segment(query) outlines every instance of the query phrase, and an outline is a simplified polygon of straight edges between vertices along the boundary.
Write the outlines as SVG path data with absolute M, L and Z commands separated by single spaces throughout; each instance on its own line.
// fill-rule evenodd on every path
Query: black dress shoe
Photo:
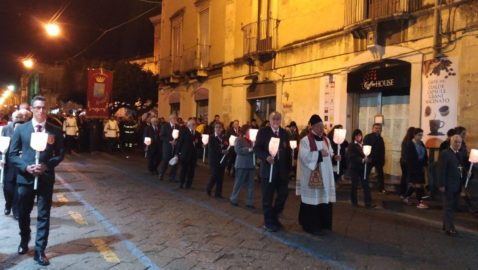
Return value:
M 219 199 L 223 199 L 223 196 L 219 194 L 214 196 L 216 197 L 215 198 Z
M 19 255 L 22 255 L 27 253 L 29 249 L 28 250 L 28 245 L 24 245 L 20 244 L 17 251 Z
M 35 252 L 34 260 L 40 265 L 45 266 L 49 265 L 50 264 L 49 260 L 44 253 L 45 252 Z
M 458 234 L 458 232 L 456 230 L 452 229 L 451 230 L 447 230 L 446 233 L 448 235 L 452 237 L 456 237 Z
M 9 209 L 5 208 L 4 213 L 5 215 L 9 215 L 11 213 L 11 209 Z
M 277 226 L 273 225 L 264 225 L 264 229 L 269 232 L 276 232 L 280 229 Z

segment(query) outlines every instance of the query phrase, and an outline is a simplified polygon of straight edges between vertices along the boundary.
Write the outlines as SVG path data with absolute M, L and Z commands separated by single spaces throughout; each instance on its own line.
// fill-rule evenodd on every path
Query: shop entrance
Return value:
M 386 161 L 383 173 L 394 176 L 400 176 L 401 172 L 399 164 L 401 149 L 401 143 L 408 127 L 409 95 L 397 96 L 384 96 L 380 93 L 374 93 L 372 94 L 362 94 L 358 95 L 358 101 L 357 112 L 354 114 L 356 118 L 357 128 L 361 129 L 365 135 L 371 132 L 373 124 L 383 116 L 383 120 L 384 124 L 382 130 L 382 136 L 384 140 L 386 150 L 385 157 Z
M 351 117 L 351 129 L 360 128 L 365 135 L 371 132 L 373 124 L 377 122 L 383 122 L 382 135 L 386 147 L 384 173 L 393 177 L 397 177 L 401 175 L 400 163 L 401 143 L 409 124 L 410 75 L 411 69 L 410 63 L 397 60 L 386 60 L 379 63 L 375 63 L 363 66 L 349 74 L 347 83 L 348 101 L 352 109 L 349 113 Z

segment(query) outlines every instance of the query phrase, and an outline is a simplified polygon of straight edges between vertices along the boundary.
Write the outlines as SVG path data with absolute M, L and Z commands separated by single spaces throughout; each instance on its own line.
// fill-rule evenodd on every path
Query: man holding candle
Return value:
M 196 130 L 196 121 L 193 119 L 189 119 L 186 124 L 186 127 L 181 130 L 180 133 L 177 145 L 175 149 L 175 153 L 178 157 L 181 164 L 180 181 L 180 188 L 190 189 L 192 184 L 193 179 L 195 174 L 195 170 L 197 158 L 197 148 L 201 143 L 201 136 Z
M 15 131 L 13 135 L 9 153 L 9 158 L 19 171 L 17 176 L 18 192 L 19 223 L 21 240 L 18 249 L 18 254 L 26 254 L 28 251 L 28 245 L 30 238 L 30 214 L 33 208 L 35 196 L 37 196 L 37 206 L 38 210 L 37 225 L 37 229 L 34 260 L 41 265 L 48 265 L 49 261 L 45 254 L 45 250 L 48 242 L 50 216 L 50 212 L 52 201 L 53 188 L 55 180 L 55 167 L 64 159 L 64 152 L 62 131 L 58 128 L 46 122 L 47 116 L 47 109 L 45 97 L 37 96 L 32 99 L 32 105 L 33 119 L 18 127 Z M 39 160 L 39 164 L 35 164 L 35 151 L 30 145 L 31 136 L 33 132 L 44 132 L 48 134 L 48 142 L 45 151 L 41 152 Z M 38 176 L 38 189 L 34 190 L 34 178 Z
M 456 236 L 457 234 L 454 223 L 454 212 L 458 205 L 460 190 L 461 192 L 461 183 L 464 173 L 464 169 L 463 158 L 460 152 L 463 140 L 460 135 L 452 135 L 450 142 L 450 148 L 442 151 L 439 158 L 438 165 L 438 178 L 440 191 L 444 193 L 443 196 L 443 229 L 449 236 Z
M 157 168 L 159 164 L 161 156 L 161 143 L 159 133 L 159 119 L 153 116 L 150 120 L 151 125 L 146 126 L 144 132 L 144 138 L 149 137 L 151 140 L 150 144 L 147 149 L 146 155 L 148 162 L 148 168 L 149 172 L 153 175 L 159 175 Z
M 257 135 L 256 142 L 253 149 L 257 157 L 261 159 L 260 174 L 262 184 L 262 205 L 264 216 L 264 226 L 267 231 L 275 232 L 283 227 L 279 220 L 279 216 L 283 209 L 288 195 L 288 187 L 289 173 L 291 169 L 291 151 L 288 132 L 280 126 L 282 118 L 280 112 L 272 112 L 269 117 L 270 125 L 260 129 Z M 269 143 L 273 137 L 280 140 L 277 154 L 272 157 L 269 151 Z M 274 193 L 277 193 L 275 201 L 273 204 Z
M 366 135 L 363 140 L 364 145 L 370 145 L 372 150 L 369 158 L 370 160 L 370 166 L 366 167 L 367 180 L 369 177 L 372 167 L 376 168 L 375 169 L 377 181 L 377 188 L 379 192 L 386 193 L 386 191 L 384 188 L 384 178 L 383 167 L 385 163 L 385 146 L 384 141 L 381 135 L 382 131 L 382 124 L 378 123 L 374 123 L 372 128 L 372 132 Z
M 170 119 L 168 123 L 164 123 L 161 128 L 160 133 L 160 139 L 162 143 L 162 151 L 159 175 L 160 180 L 163 180 L 164 175 L 168 167 L 168 163 L 170 159 L 174 156 L 173 150 L 176 144 L 176 140 L 172 136 L 173 130 L 178 128 L 178 119 L 177 115 L 173 113 L 169 118 Z M 172 183 L 176 181 L 176 175 L 177 165 L 173 165 L 170 170 L 169 179 Z

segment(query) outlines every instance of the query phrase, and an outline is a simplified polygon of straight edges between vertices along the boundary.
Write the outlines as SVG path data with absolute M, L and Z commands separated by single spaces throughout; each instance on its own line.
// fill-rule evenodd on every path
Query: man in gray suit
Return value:
M 463 158 L 459 152 L 462 142 L 462 138 L 458 135 L 452 135 L 450 142 L 450 148 L 441 151 L 438 165 L 439 185 L 440 191 L 443 192 L 443 200 L 444 204 L 443 207 L 444 211 L 443 220 L 443 229 L 448 235 L 453 236 L 457 235 L 454 224 L 454 212 L 458 203 L 461 186 L 461 181 L 464 171 Z
M 37 195 L 37 206 L 38 210 L 37 219 L 37 228 L 34 259 L 39 264 L 43 266 L 48 265 L 49 261 L 45 254 L 45 250 L 48 242 L 50 219 L 50 213 L 52 202 L 53 187 L 55 180 L 55 167 L 64 159 L 64 150 L 62 130 L 46 122 L 48 109 L 45 98 L 40 96 L 35 96 L 32 101 L 32 105 L 33 119 L 16 128 L 13 135 L 8 156 L 11 162 L 18 170 L 17 180 L 19 223 L 21 240 L 18 249 L 18 254 L 26 254 L 28 251 L 28 245 L 30 238 L 30 214 L 33 208 L 35 197 Z M 38 166 L 35 162 L 35 150 L 30 146 L 31 136 L 33 132 L 44 132 L 48 134 L 48 142 L 45 150 L 41 152 Z M 34 191 L 34 179 L 38 175 L 38 188 Z

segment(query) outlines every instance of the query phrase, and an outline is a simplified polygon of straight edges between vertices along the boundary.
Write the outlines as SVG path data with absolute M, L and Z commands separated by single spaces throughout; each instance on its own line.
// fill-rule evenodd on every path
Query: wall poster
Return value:
M 421 126 L 424 131 L 424 143 L 430 139 L 435 138 L 442 140 L 446 140 L 446 134 L 448 130 L 457 126 L 457 108 L 459 87 L 458 76 L 458 58 L 443 58 L 439 60 L 434 59 L 432 60 L 424 61 L 423 65 L 422 74 L 423 78 L 422 83 L 422 109 Z

